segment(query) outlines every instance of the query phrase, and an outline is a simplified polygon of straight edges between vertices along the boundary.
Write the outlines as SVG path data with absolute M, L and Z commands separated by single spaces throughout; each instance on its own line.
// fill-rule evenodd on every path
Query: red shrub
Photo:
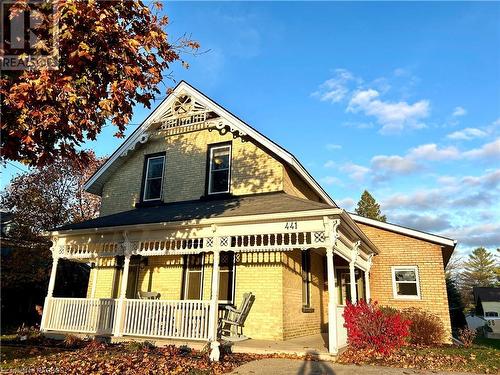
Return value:
M 410 343 L 420 345 L 430 345 L 442 343 L 444 341 L 445 331 L 442 321 L 437 315 L 433 314 L 428 311 L 417 308 L 407 308 L 402 311 L 403 317 L 411 321 L 409 339 Z
M 389 354 L 399 347 L 405 344 L 409 333 L 410 322 L 402 317 L 400 313 L 396 312 L 387 313 L 380 309 L 377 303 L 368 303 L 361 299 L 356 306 L 348 302 L 343 314 L 345 321 L 344 327 L 347 329 L 348 343 L 351 348 L 358 349 L 370 349 L 378 353 L 385 355 Z

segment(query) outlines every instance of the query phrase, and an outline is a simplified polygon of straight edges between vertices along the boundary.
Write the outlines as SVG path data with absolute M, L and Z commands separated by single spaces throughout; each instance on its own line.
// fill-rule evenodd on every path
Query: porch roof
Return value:
M 264 193 L 246 196 L 234 197 L 226 199 L 200 200 L 169 203 L 148 207 L 142 207 L 77 223 L 62 226 L 51 230 L 56 231 L 76 230 L 146 224 L 195 220 L 199 219 L 280 213 L 326 209 L 332 209 L 331 205 L 292 196 L 282 192 Z

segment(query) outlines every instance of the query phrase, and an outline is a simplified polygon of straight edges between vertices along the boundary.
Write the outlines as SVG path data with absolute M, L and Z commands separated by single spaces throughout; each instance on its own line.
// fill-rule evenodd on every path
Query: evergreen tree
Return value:
M 381 214 L 380 206 L 369 192 L 366 189 L 362 194 L 360 199 L 355 210 L 356 214 L 361 216 L 380 221 L 386 222 L 386 216 Z
M 461 276 L 461 287 L 462 297 L 465 303 L 470 305 L 472 302 L 472 287 L 490 287 L 496 285 L 496 272 L 497 266 L 493 255 L 484 248 L 482 247 L 478 247 L 472 252 L 464 263 L 464 270 Z

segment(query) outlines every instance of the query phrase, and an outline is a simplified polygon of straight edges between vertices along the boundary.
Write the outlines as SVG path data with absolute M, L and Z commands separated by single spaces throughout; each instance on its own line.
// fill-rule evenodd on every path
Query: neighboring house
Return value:
M 243 328 L 245 336 L 255 339 L 279 341 L 327 332 L 329 351 L 334 354 L 347 343 L 342 314 L 346 302 L 369 298 L 397 308 L 422 307 L 438 315 L 449 333 L 450 327 L 444 269 L 456 244 L 455 240 L 349 214 L 340 208 L 292 155 L 185 82 L 181 82 L 175 89 L 87 182 L 84 189 L 102 197 L 101 217 L 52 230 L 54 263 L 41 328 L 48 332 L 78 332 L 103 335 L 211 341 L 213 358 L 217 358 L 217 316 L 224 305 L 239 305 L 243 294 L 251 291 L 256 298 Z M 69 299 L 52 297 L 59 257 L 92 264 L 87 299 Z M 160 298 L 155 300 L 138 299 L 145 291 Z
M 466 317 L 469 327 L 473 328 L 477 328 L 481 326 L 487 325 L 491 328 L 492 332 L 500 338 L 500 288 L 490 287 L 473 287 L 473 293 L 475 304 L 475 316 L 470 316 Z

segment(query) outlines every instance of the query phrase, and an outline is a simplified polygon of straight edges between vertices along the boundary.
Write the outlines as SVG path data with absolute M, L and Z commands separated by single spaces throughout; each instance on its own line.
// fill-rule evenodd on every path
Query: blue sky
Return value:
M 277 2 L 246 3 L 242 2 L 175 2 L 165 4 L 165 11 L 171 19 L 170 34 L 175 38 L 186 32 L 200 42 L 205 53 L 187 58 L 191 66 L 187 71 L 176 65 L 171 67 L 176 80 L 184 79 L 293 153 L 342 207 L 352 210 L 362 191 L 367 188 L 382 205 L 382 209 L 391 222 L 453 237 L 460 241 L 459 252 L 466 253 L 474 246 L 500 247 L 500 3 L 450 2 L 395 3 Z M 122 142 L 112 137 L 113 129 L 108 126 L 96 142 L 88 144 L 101 155 L 109 154 Z M 9 165 L 2 173 L 2 186 L 6 185 L 17 169 Z M 148 111 L 138 107 L 132 123 L 136 124 L 146 117 Z

